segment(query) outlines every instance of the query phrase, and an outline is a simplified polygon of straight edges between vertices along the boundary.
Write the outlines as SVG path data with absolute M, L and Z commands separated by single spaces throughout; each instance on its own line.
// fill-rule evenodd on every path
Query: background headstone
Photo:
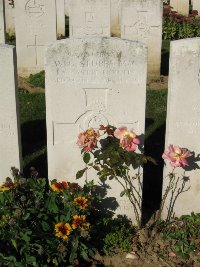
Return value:
M 200 152 L 200 144 L 199 140 L 200 134 L 200 38 L 195 38 L 191 39 L 180 40 L 171 42 L 170 55 L 169 81 L 168 84 L 168 103 L 166 129 L 166 148 L 171 144 L 186 148 L 195 152 L 196 157 Z M 200 199 L 200 169 L 193 170 L 193 164 L 191 169 L 186 167 L 185 174 L 183 168 L 176 168 L 175 173 L 180 176 L 180 181 L 179 186 L 183 185 L 183 177 L 189 177 L 189 181 L 185 184 L 192 186 L 188 191 L 180 194 L 176 202 L 174 211 L 176 216 L 179 216 L 185 214 L 189 214 L 193 211 L 196 212 L 200 212 L 200 205 L 199 207 Z M 164 174 L 163 188 L 164 186 L 163 194 L 164 192 L 169 180 L 164 177 L 172 171 L 172 167 L 167 163 Z M 166 217 L 167 211 L 165 207 L 163 216 Z M 167 201 L 168 206 L 170 202 L 170 198 L 169 197 Z M 200 166 L 199 162 L 196 163 Z
M 110 24 L 111 14 L 110 0 L 71 0 L 70 3 L 69 15 L 70 21 L 69 25 L 70 27 L 70 37 L 86 37 L 90 36 L 109 37 L 111 33 L 111 28 Z
M 65 2 L 65 15 L 69 17 L 69 10 L 70 0 L 64 0 Z
M 170 0 L 170 6 L 173 7 L 173 10 L 178 12 L 179 13 L 183 15 L 188 15 L 189 13 L 189 0 Z
M 17 57 L 18 71 L 19 75 L 24 76 L 28 76 L 32 73 L 33 74 L 38 72 L 44 69 L 44 55 L 45 47 L 50 43 L 56 41 L 56 11 L 55 0 L 15 0 L 15 4 L 16 18 L 15 23 L 16 37 Z
M 200 16 L 200 1 L 198 0 L 193 0 L 193 10 L 197 10 L 198 12 L 198 16 Z
M 65 36 L 65 1 L 63 0 L 56 0 L 56 4 L 57 20 L 57 35 L 60 36 Z
M 117 126 L 126 126 L 134 129 L 137 134 L 144 133 L 145 123 L 146 79 L 147 47 L 144 44 L 115 38 L 79 38 L 77 39 L 68 39 L 60 41 L 48 48 L 46 56 L 45 73 L 46 71 L 46 105 L 47 127 L 48 165 L 48 171 L 49 179 L 64 179 L 74 182 L 76 172 L 84 167 L 83 161 L 81 157 L 81 150 L 76 144 L 77 137 L 79 133 L 91 127 L 98 128 L 100 124 L 106 125 L 111 124 Z M 133 209 L 127 198 L 120 198 L 121 187 L 113 181 L 112 188 L 109 192 L 109 196 L 115 196 L 120 204 L 117 213 L 123 214 L 127 213 L 128 217 L 133 217 Z
M 148 46 L 148 76 L 160 76 L 161 51 L 162 43 L 162 24 L 163 4 L 162 0 L 121 0 L 122 2 L 121 30 L 121 38 L 126 39 L 138 41 L 144 43 Z
M 121 35 L 120 27 L 121 25 L 121 20 L 120 22 L 121 16 L 121 0 L 111 0 L 111 35 L 116 37 L 120 37 Z
M 5 15 L 6 27 L 6 31 L 9 35 L 13 35 L 15 32 L 15 12 L 14 3 L 11 3 L 13 2 L 9 0 L 5 0 Z
M 16 65 L 16 54 L 15 47 L 6 45 L 0 44 L 0 105 L 0 178 L 1 182 L 5 181 L 5 177 L 11 177 L 11 173 L 10 171 L 11 167 L 15 167 L 21 170 L 22 165 L 21 144 L 20 125 L 19 121 L 18 98 L 17 84 Z
M 5 43 L 5 11 L 4 0 L 0 0 L 0 43 Z

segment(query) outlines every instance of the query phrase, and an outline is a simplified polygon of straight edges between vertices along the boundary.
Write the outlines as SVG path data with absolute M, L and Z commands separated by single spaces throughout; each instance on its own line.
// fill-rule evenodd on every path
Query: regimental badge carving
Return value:
M 25 8 L 26 14 L 30 17 L 37 18 L 43 16 L 45 12 L 45 8 L 44 1 L 42 0 L 30 0 L 26 2 Z

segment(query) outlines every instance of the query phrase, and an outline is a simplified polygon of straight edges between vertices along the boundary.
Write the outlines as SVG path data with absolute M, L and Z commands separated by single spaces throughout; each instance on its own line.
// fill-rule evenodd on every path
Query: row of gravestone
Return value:
M 23 0 L 15 0 L 15 17 L 17 18 L 15 22 L 16 42 L 18 65 L 18 72 L 20 76 L 28 76 L 44 69 L 44 51 L 46 46 L 52 42 L 56 41 L 56 13 L 55 0 L 43 0 L 39 1 Z M 121 38 L 142 42 L 148 45 L 148 72 L 149 76 L 160 76 L 161 49 L 162 41 L 162 0 L 121 0 Z M 74 38 L 79 37 L 96 36 L 107 37 L 111 37 L 111 0 L 73 0 L 69 2 L 70 4 L 69 14 L 70 16 L 70 37 Z M 59 12 L 63 11 L 64 1 L 60 1 L 59 6 L 57 1 L 57 6 L 61 7 Z M 59 17 L 64 27 L 64 11 Z
M 65 20 L 64 15 L 69 16 L 70 11 L 69 10 L 70 4 L 70 0 L 56 0 L 57 20 L 57 32 L 58 36 L 61 35 L 65 36 Z M 189 13 L 189 4 L 191 4 L 193 10 L 197 10 L 200 15 L 200 1 L 198 0 L 190 0 L 192 1 L 186 0 L 162 0 L 165 4 L 169 3 L 173 8 L 173 10 L 178 12 L 184 15 L 188 15 Z M 120 31 L 121 9 L 121 0 L 111 0 L 111 34 L 118 37 L 120 35 Z M 14 1 L 12 0 L 5 0 L 5 5 L 6 27 L 6 31 L 10 33 L 11 34 L 15 32 L 15 18 Z
M 199 15 L 200 15 L 200 1 L 198 0 L 191 0 L 191 3 L 190 0 L 170 0 L 170 5 L 173 9 L 173 11 L 177 11 L 179 13 L 183 15 L 188 16 L 190 8 L 190 4 L 191 4 L 192 10 L 197 10 Z
M 145 124 L 146 87 L 147 61 L 147 47 L 142 43 L 115 38 L 96 37 L 92 38 L 76 38 L 57 41 L 48 47 L 45 58 L 46 86 L 46 112 L 47 134 L 48 166 L 48 178 L 51 180 L 56 178 L 74 182 L 76 172 L 84 167 L 81 157 L 80 150 L 76 144 L 76 140 L 78 133 L 90 127 L 96 128 L 101 124 L 107 125 L 126 126 L 135 130 L 137 134 L 144 134 Z M 166 147 L 170 144 L 178 145 L 190 149 L 194 154 L 194 158 L 198 161 L 200 149 L 199 139 L 200 129 L 200 41 L 199 37 L 171 42 L 169 84 L 166 137 Z M 18 107 L 15 47 L 0 44 L 0 174 L 1 180 L 10 175 L 9 170 L 12 165 L 22 170 L 21 146 Z M 200 190 L 200 172 L 196 164 L 182 172 L 178 167 L 175 171 L 180 177 L 179 183 L 180 189 L 186 178 L 190 189 L 183 193 L 179 194 L 174 211 L 177 216 L 192 212 L 199 212 Z M 111 180 L 108 192 L 108 197 L 115 197 L 119 204 L 116 213 L 128 215 L 134 222 L 134 215 L 132 207 L 126 197 L 120 198 L 119 194 L 122 188 L 115 182 Z M 168 164 L 163 172 L 167 175 L 171 170 Z M 168 180 L 164 177 L 163 188 L 167 186 Z M 163 215 L 167 213 L 166 207 Z

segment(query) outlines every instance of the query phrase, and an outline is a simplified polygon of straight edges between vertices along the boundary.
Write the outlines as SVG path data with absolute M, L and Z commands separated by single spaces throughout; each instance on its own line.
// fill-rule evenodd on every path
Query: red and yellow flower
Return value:
M 86 221 L 86 216 L 84 215 L 74 215 L 73 217 L 73 221 L 72 228 L 75 229 L 80 228 L 82 230 L 86 230 L 88 227 L 89 229 L 90 223 Z
M 11 182 L 7 182 L 3 183 L 0 187 L 0 192 L 8 191 L 12 189 L 15 189 L 17 185 L 15 183 Z
M 65 223 L 57 223 L 55 226 L 55 235 L 58 237 L 63 238 L 61 239 L 66 240 L 70 234 L 72 230 L 71 226 L 69 225 L 71 224 Z
M 67 190 L 68 185 L 67 182 L 64 181 L 60 182 L 55 181 L 55 183 L 54 181 L 51 185 L 51 189 L 54 191 L 59 192 L 63 192 L 66 188 Z
M 80 209 L 84 209 L 88 207 L 89 203 L 89 200 L 87 198 L 80 196 L 76 198 L 75 197 L 74 201 L 79 207 Z

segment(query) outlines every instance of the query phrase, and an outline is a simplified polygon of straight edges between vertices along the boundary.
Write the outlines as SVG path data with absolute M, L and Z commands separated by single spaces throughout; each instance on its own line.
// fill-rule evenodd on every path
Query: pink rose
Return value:
M 99 132 L 100 131 L 96 131 L 92 128 L 91 128 L 87 130 L 86 131 L 81 133 L 78 135 L 77 144 L 86 151 L 92 151 L 97 144 L 98 138 L 100 137 Z
M 119 128 L 114 131 L 114 136 L 118 139 L 120 140 L 120 146 L 125 149 L 125 150 L 130 152 L 131 151 L 135 151 L 137 149 L 137 145 L 140 144 L 140 140 L 139 139 L 133 130 L 128 131 L 127 129 L 128 128 L 124 126 Z
M 162 158 L 169 161 L 171 165 L 171 166 L 176 167 L 180 167 L 189 166 L 189 164 L 186 158 L 190 157 L 192 155 L 190 151 L 188 149 L 179 147 L 180 146 L 169 145 L 168 150 L 167 150 L 163 153 Z

